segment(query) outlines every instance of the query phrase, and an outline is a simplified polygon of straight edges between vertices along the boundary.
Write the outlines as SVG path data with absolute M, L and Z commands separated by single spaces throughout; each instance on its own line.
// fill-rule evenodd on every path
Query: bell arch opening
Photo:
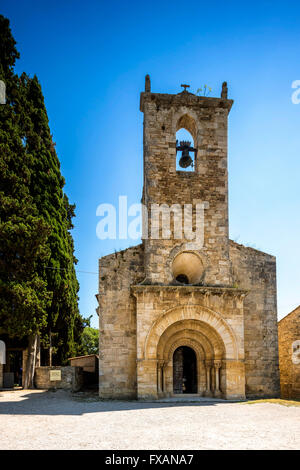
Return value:
M 173 394 L 192 394 L 197 393 L 197 360 L 195 352 L 191 347 L 185 346 L 180 346 L 174 351 L 173 358 Z
M 184 171 L 191 172 L 195 171 L 195 157 L 194 144 L 194 140 L 191 134 L 188 130 L 184 128 L 180 128 L 176 133 L 176 171 Z
M 191 172 L 195 172 L 196 168 L 197 158 L 197 129 L 196 122 L 194 118 L 187 114 L 183 114 L 176 122 L 176 170 L 179 171 Z

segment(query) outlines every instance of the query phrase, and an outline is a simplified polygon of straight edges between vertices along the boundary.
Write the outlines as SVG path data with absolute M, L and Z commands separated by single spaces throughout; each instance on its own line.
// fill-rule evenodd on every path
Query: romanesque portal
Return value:
M 227 84 L 223 84 L 220 98 L 196 96 L 185 89 L 177 94 L 151 93 L 150 77 L 146 76 L 145 90 L 141 95 L 140 108 L 144 115 L 144 183 L 142 201 L 148 212 L 163 205 L 169 208 L 169 237 L 163 232 L 150 217 L 141 244 L 99 259 L 99 291 L 97 296 L 99 304 L 100 340 L 99 393 L 102 398 L 129 398 L 150 399 L 188 394 L 236 399 L 258 396 L 277 397 L 279 389 L 276 295 L 276 259 L 272 256 L 229 240 L 228 215 L 227 127 L 228 117 L 233 101 L 227 98 Z M 202 233 L 193 239 L 184 232 L 178 234 L 178 221 L 181 217 L 174 205 L 181 210 L 186 204 L 190 205 L 189 221 L 195 234 L 199 220 L 202 224 Z M 189 132 L 190 141 L 177 141 L 177 134 L 182 128 Z

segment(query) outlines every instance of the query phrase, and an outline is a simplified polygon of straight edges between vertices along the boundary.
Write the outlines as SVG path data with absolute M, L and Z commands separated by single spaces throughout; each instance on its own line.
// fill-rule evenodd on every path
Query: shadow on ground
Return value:
M 75 393 L 68 392 L 61 390 L 54 391 L 36 391 L 10 392 L 9 400 L 5 401 L 5 395 L 9 392 L 5 391 L 0 391 L 0 414 L 5 415 L 82 415 L 88 413 L 94 413 L 115 411 L 140 410 L 154 408 L 187 407 L 194 406 L 198 407 L 209 406 L 215 406 L 219 404 L 230 404 L 234 403 L 225 400 L 211 399 L 200 399 L 185 401 L 180 400 L 166 402 L 152 401 L 140 401 L 134 400 L 130 401 L 104 400 L 99 399 L 96 393 L 87 393 L 83 392 Z M 16 398 L 11 396 L 16 392 Z

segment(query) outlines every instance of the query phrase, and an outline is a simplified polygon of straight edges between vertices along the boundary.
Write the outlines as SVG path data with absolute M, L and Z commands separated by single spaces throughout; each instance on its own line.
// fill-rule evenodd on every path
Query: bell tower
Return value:
M 140 109 L 144 114 L 144 175 L 143 202 L 147 209 L 148 217 L 148 226 L 145 230 L 145 283 L 167 285 L 176 283 L 215 286 L 232 286 L 232 276 L 229 255 L 228 216 L 227 130 L 228 114 L 234 101 L 227 98 L 227 83 L 223 83 L 220 98 L 195 95 L 188 91 L 189 85 L 182 85 L 183 90 L 176 94 L 151 93 L 150 78 L 147 74 L 145 81 L 145 91 L 141 93 Z M 187 130 L 193 138 L 193 147 L 189 141 L 176 141 L 176 133 L 181 129 Z M 163 209 L 167 211 L 170 222 L 169 236 L 163 236 Z M 187 236 L 184 226 L 190 222 L 194 235 L 198 231 L 203 234 L 199 237 Z M 178 166 L 175 161 L 177 153 L 182 151 Z M 177 228 L 182 217 L 182 234 Z M 162 223 L 155 233 L 153 224 Z M 154 218 L 155 210 L 158 217 Z
M 276 260 L 273 256 L 236 243 L 228 239 L 228 201 L 227 134 L 228 115 L 233 103 L 227 96 L 227 83 L 223 83 L 220 97 L 198 96 L 190 92 L 188 85 L 184 84 L 177 94 L 151 93 L 150 77 L 146 76 L 145 91 L 141 93 L 140 108 L 144 115 L 143 226 L 143 243 L 103 257 L 99 261 L 99 291 L 97 295 L 100 333 L 99 346 L 99 393 L 102 398 L 123 398 L 154 399 L 193 393 L 197 396 L 243 399 L 247 397 L 277 397 L 279 390 L 276 294 Z

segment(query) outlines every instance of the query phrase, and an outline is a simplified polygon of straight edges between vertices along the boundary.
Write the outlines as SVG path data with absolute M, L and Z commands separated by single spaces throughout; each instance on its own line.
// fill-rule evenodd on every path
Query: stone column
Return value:
M 205 396 L 212 396 L 211 387 L 211 371 L 212 365 L 211 361 L 205 361 L 206 371 L 206 387 Z
M 165 391 L 164 395 L 167 396 L 172 396 L 173 394 L 173 368 L 172 359 L 171 361 L 165 362 L 164 369 L 164 388 L 165 386 L 164 393 Z
M 216 360 L 214 361 L 215 377 L 215 387 L 214 396 L 217 397 L 221 396 L 220 383 L 220 375 L 221 361 Z
M 164 380 L 164 361 L 158 361 L 157 365 L 158 381 L 158 393 L 161 394 L 165 391 Z
M 198 394 L 201 395 L 202 395 L 205 390 L 204 391 L 203 373 L 203 369 L 205 372 L 205 364 L 203 360 L 199 360 L 198 363 L 197 376 L 198 382 L 197 386 Z
M 161 381 L 162 379 L 161 388 L 162 392 L 165 393 L 165 387 L 166 389 L 165 384 L 165 362 L 163 362 L 161 366 Z

